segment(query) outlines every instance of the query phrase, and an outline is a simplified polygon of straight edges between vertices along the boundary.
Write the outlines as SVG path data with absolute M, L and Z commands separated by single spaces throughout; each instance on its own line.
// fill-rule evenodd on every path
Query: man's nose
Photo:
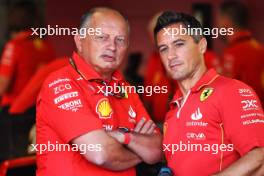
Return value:
M 171 60 L 175 58 L 177 58 L 176 50 L 174 49 L 169 49 L 168 54 L 168 59 Z
M 112 51 L 116 51 L 116 44 L 115 39 L 109 39 L 108 43 L 107 48 Z

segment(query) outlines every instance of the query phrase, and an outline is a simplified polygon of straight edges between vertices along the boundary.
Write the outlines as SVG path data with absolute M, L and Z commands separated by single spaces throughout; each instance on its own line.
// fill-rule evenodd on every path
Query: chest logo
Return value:
M 135 118 L 136 117 L 136 113 L 130 105 L 128 113 L 131 118 Z
M 202 101 L 202 102 L 206 100 L 213 92 L 213 88 L 205 88 L 202 92 L 200 96 L 200 101 Z
M 106 119 L 111 118 L 111 116 L 113 112 L 113 111 L 110 104 L 108 99 L 107 98 L 103 98 L 99 100 L 96 107 L 96 111 L 99 116 L 100 119 Z
M 200 108 L 199 108 L 191 115 L 191 119 L 194 120 L 198 120 L 202 119 L 203 116 L 200 110 Z

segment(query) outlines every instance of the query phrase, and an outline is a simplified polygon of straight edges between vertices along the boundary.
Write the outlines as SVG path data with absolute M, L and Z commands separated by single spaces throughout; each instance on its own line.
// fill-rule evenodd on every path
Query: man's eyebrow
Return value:
M 177 39 L 172 42 L 174 44 L 178 42 L 185 42 L 187 40 L 181 39 Z M 164 44 L 159 45 L 157 48 L 160 49 L 162 47 L 167 46 Z
M 159 49 L 162 47 L 167 45 L 162 44 L 157 47 L 159 51 Z
M 187 40 L 181 39 L 176 39 L 178 40 L 174 40 L 172 43 L 174 44 L 178 42 L 185 42 Z
M 121 37 L 126 38 L 126 36 L 124 35 L 118 35 L 114 37 Z

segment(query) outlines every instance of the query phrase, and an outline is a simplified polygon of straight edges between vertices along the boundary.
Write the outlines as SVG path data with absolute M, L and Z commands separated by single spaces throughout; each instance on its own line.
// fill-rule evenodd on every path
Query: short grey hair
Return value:
M 130 30 L 130 26 L 127 18 L 118 11 L 114 9 L 112 9 L 108 7 L 97 7 L 93 8 L 83 14 L 80 20 L 79 29 L 87 27 L 87 25 L 90 21 L 93 14 L 100 11 L 106 11 L 106 10 L 110 11 L 114 11 L 121 15 L 122 16 L 127 24 L 128 28 L 128 33 Z

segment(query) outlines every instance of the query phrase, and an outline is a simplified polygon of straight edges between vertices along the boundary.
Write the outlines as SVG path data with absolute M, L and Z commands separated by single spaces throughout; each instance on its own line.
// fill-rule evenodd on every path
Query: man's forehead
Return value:
M 162 35 L 168 35 L 172 37 L 180 36 L 180 35 L 184 36 L 187 34 L 182 32 L 183 29 L 187 29 L 185 25 L 184 24 L 179 22 L 180 23 L 175 23 L 167 26 L 162 29 L 159 33 L 162 33 Z
M 91 22 L 100 24 L 100 23 L 104 22 L 107 23 L 111 23 L 115 24 L 122 25 L 126 26 L 126 22 L 124 18 L 121 15 L 114 11 L 107 11 L 105 12 L 96 12 L 92 15 L 91 20 Z
M 105 14 L 104 16 L 100 15 L 101 16 L 96 16 L 92 17 L 91 21 L 89 26 L 92 27 L 97 28 L 101 28 L 102 31 L 110 29 L 115 30 L 121 32 L 126 32 L 127 29 L 128 31 L 128 26 L 126 22 L 121 18 L 119 18 L 116 16 L 110 16 Z
M 191 35 L 190 37 L 189 35 L 185 33 L 181 33 L 180 30 L 180 28 L 185 28 L 185 26 L 184 25 L 180 23 L 175 23 L 177 24 L 173 24 L 165 27 L 160 31 L 158 32 L 157 37 L 158 41 L 162 42 L 164 39 L 173 42 L 171 41 L 180 40 L 186 40 L 191 39 Z
M 171 29 L 176 29 L 180 30 L 180 28 L 186 28 L 186 27 L 183 23 L 179 22 L 178 23 L 174 23 L 167 26 L 162 29 L 164 31 L 169 30 L 167 29 L 173 30 Z

